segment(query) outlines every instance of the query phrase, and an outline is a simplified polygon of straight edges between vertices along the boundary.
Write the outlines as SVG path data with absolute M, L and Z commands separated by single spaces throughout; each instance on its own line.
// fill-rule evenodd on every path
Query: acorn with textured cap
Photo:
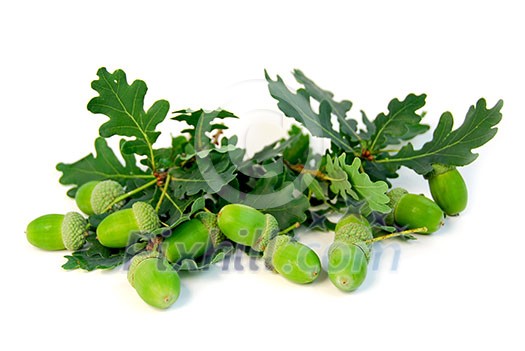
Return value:
M 301 284 L 311 283 L 317 279 L 321 271 L 321 264 L 318 255 L 309 247 L 293 239 L 287 235 L 279 235 L 270 240 L 263 256 L 266 267 L 278 273 L 290 281 Z
M 170 236 L 165 239 L 162 244 L 162 249 L 167 260 L 172 263 L 176 263 L 184 259 L 195 259 L 204 255 L 211 247 L 215 247 L 225 239 L 217 224 L 217 215 L 207 212 L 201 212 L 195 216 L 195 218 L 178 225 L 172 232 Z
M 428 181 L 432 197 L 442 210 L 449 216 L 455 216 L 467 208 L 468 196 L 468 192 L 466 184 L 462 176 L 456 167 L 439 164 L 433 164 L 433 171 L 426 175 L 425 177 Z
M 371 225 L 366 218 L 358 214 L 351 214 L 341 219 L 336 226 L 334 240 L 328 251 L 328 276 L 333 285 L 342 291 L 349 292 L 356 290 L 364 281 L 367 274 L 368 264 L 371 254 L 371 248 L 373 236 Z
M 389 205 L 393 211 L 384 219 L 389 226 L 395 224 L 410 229 L 425 228 L 426 230 L 417 232 L 420 234 L 429 234 L 438 231 L 444 223 L 444 214 L 440 207 L 433 201 L 423 195 L 411 194 L 403 188 L 394 188 L 387 193 L 390 199 Z
M 124 189 L 120 183 L 112 180 L 105 180 L 103 181 L 91 181 L 86 183 L 79 187 L 76 193 L 75 198 L 78 208 L 87 215 L 100 214 L 107 212 L 109 210 L 115 211 L 119 209 L 124 205 L 125 201 L 114 202 L 118 197 L 124 195 Z
M 165 259 L 158 257 L 158 253 L 154 252 L 145 252 L 135 256 L 131 261 L 128 273 L 128 280 L 133 288 L 134 287 L 138 294 L 145 302 L 154 307 L 164 309 L 168 308 L 178 299 L 180 292 L 180 279 L 178 274 L 172 266 L 167 263 Z
M 272 215 L 263 213 L 252 207 L 240 204 L 228 204 L 221 209 L 217 216 L 217 222 L 220 229 L 226 237 L 234 242 L 250 247 L 256 251 L 264 251 L 270 239 L 276 235 L 279 231 L 278 222 Z
M 36 218 L 28 224 L 26 231 L 26 235 L 29 242 L 36 247 L 46 250 L 63 250 L 65 249 L 73 251 L 77 250 L 83 246 L 86 240 L 88 224 L 86 219 L 80 214 L 76 212 L 70 212 L 65 214 L 49 214 Z
M 112 248 L 125 248 L 128 244 L 132 233 L 137 232 L 150 232 L 158 228 L 160 224 L 158 216 L 154 208 L 146 202 L 135 202 L 132 207 L 120 210 L 109 215 L 101 221 L 97 228 L 97 238 L 102 245 Z

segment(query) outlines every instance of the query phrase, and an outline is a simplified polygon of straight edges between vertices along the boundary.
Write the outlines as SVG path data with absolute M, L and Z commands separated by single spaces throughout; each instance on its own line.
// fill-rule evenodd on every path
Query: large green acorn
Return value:
M 184 259 L 195 259 L 204 255 L 211 246 L 216 246 L 225 239 L 217 225 L 217 217 L 214 213 L 203 212 L 196 215 L 196 218 L 187 221 L 176 227 L 172 232 L 172 234 L 163 241 L 162 246 L 165 256 L 171 263 L 176 263 Z
M 372 229 L 370 224 L 366 218 L 358 214 L 352 214 L 341 219 L 336 225 L 335 232 L 334 242 L 330 247 L 328 253 L 328 275 L 330 280 L 338 289 L 348 292 L 356 290 L 364 281 L 366 277 L 368 263 L 371 253 L 371 241 L 373 237 Z
M 348 292 L 355 291 L 364 281 L 366 277 L 368 264 L 368 255 L 369 249 L 365 243 L 350 243 L 343 241 L 336 241 L 329 247 L 328 258 L 328 275 L 331 282 L 340 290 Z
M 180 294 L 180 279 L 178 274 L 172 266 L 167 263 L 165 259 L 156 257 L 155 253 L 148 253 L 144 254 L 139 254 L 132 259 L 128 273 L 128 279 L 130 283 L 135 289 L 141 298 L 150 305 L 157 308 L 165 309 L 171 306 L 178 298 Z
M 251 247 L 256 251 L 264 251 L 270 239 L 279 232 L 278 224 L 275 218 L 269 214 L 264 214 L 254 208 L 240 204 L 230 204 L 223 207 L 218 214 L 217 221 L 220 229 L 228 239 L 240 244 Z
M 112 213 L 102 220 L 97 228 L 97 238 L 102 245 L 112 248 L 122 248 L 127 246 L 132 233 L 137 232 L 150 232 L 158 228 L 160 224 L 158 216 L 154 208 L 146 202 L 135 202 L 132 207 Z
M 468 192 L 465 181 L 459 171 L 455 167 L 438 164 L 433 164 L 433 172 L 432 172 L 426 176 L 428 180 L 431 193 L 434 200 L 445 213 L 450 216 L 458 215 L 461 212 L 466 208 L 468 200 Z
M 114 204 L 113 203 L 118 197 L 124 194 L 124 188 L 118 182 L 111 180 L 106 180 L 104 181 L 94 181 L 88 182 L 79 187 L 76 193 L 75 198 L 78 208 L 87 215 L 100 214 L 104 213 L 109 210 L 115 211 L 119 209 L 124 205 L 125 201 L 120 201 Z
M 440 207 L 433 201 L 423 195 L 410 194 L 405 189 L 399 188 L 395 188 L 386 194 L 390 197 L 390 201 L 389 205 L 392 209 L 391 214 L 386 218 L 387 224 L 394 224 L 410 229 L 425 228 L 428 230 L 420 232 L 420 234 L 429 234 L 438 230 L 444 224 L 444 214 Z
M 60 214 L 50 214 L 39 217 L 29 223 L 26 230 L 27 239 L 32 245 L 45 250 L 62 250 L 67 249 L 73 251 L 77 250 L 82 247 L 86 240 L 88 223 L 86 219 L 78 213 L 74 212 L 69 212 L 64 215 Z
M 295 283 L 304 284 L 310 283 L 317 279 L 321 270 L 321 264 L 318 255 L 311 249 L 307 246 L 296 241 L 287 235 L 278 235 L 270 241 L 263 255 L 266 266 L 270 269 L 280 274 L 287 279 Z

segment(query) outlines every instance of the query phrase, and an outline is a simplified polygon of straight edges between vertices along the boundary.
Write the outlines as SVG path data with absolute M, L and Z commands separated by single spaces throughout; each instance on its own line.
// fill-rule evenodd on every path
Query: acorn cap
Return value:
M 264 252 L 263 257 L 265 265 L 269 270 L 275 271 L 272 261 L 275 252 L 285 245 L 289 243 L 293 240 L 289 235 L 277 235 L 269 241 Z
M 278 234 L 279 230 L 279 226 L 277 221 L 273 215 L 269 214 L 265 214 L 265 219 L 266 221 L 265 226 L 263 231 L 257 240 L 252 246 L 253 249 L 257 251 L 265 251 L 268 244 L 271 239 Z
M 342 241 L 351 244 L 358 242 L 362 242 L 367 241 L 373 239 L 373 235 L 371 227 L 363 224 L 355 223 L 349 223 L 339 228 L 335 233 L 335 241 Z M 368 244 L 369 247 L 371 244 Z
M 227 239 L 226 238 L 218 226 L 217 219 L 217 215 L 213 213 L 207 212 L 200 212 L 194 217 L 201 221 L 208 231 L 213 247 L 217 247 L 220 243 Z
M 407 190 L 403 188 L 395 188 L 386 193 L 390 200 L 388 204 L 388 205 L 391 209 L 391 210 L 385 218 L 385 223 L 389 225 L 393 225 L 395 223 L 394 216 L 394 212 L 397 205 L 400 200 L 404 195 L 408 194 Z
M 86 241 L 87 231 L 88 224 L 86 219 L 80 214 L 76 212 L 70 212 L 65 214 L 61 229 L 62 237 L 63 242 L 66 249 L 73 251 L 80 249 Z
M 438 164 L 432 164 L 432 168 L 434 169 L 430 172 L 424 175 L 424 178 L 428 180 L 436 176 L 446 173 L 455 169 L 457 167 L 443 164 L 436 163 Z
M 137 202 L 132 205 L 132 209 L 140 231 L 150 232 L 158 228 L 160 224 L 159 219 L 157 213 L 153 207 L 147 203 L 143 202 Z
M 110 210 L 109 207 L 113 202 L 116 198 L 124 194 L 124 189 L 121 184 L 115 181 L 111 180 L 106 180 L 98 183 L 93 189 L 91 196 L 91 204 L 94 214 L 100 214 L 104 213 L 109 210 L 114 211 L 120 209 L 124 205 L 125 201 L 121 201 L 113 205 Z
M 157 258 L 161 255 L 156 251 L 143 251 L 132 258 L 128 269 L 127 278 L 130 284 L 134 287 L 134 276 L 136 269 L 140 263 L 147 259 L 156 258 Z

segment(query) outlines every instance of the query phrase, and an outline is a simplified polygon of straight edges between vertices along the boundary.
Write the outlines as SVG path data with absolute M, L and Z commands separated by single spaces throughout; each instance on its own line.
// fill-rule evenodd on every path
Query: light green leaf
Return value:
M 343 154 L 338 157 L 332 159 L 327 153 L 326 158 L 326 172 L 330 180 L 330 190 L 345 199 L 348 195 L 355 200 L 364 201 L 367 207 L 364 212 L 368 210 L 384 213 L 389 212 L 390 208 L 387 206 L 389 199 L 386 193 L 388 189 L 388 185 L 382 181 L 373 182 L 366 173 L 361 170 L 361 161 L 358 157 L 354 158 L 351 165 L 346 165 L 346 154 Z

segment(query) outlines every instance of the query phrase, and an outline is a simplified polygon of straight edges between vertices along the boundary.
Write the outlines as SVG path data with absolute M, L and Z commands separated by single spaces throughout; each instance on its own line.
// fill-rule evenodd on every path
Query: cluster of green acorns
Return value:
M 188 258 L 198 258 L 225 239 L 263 253 L 264 262 L 267 267 L 291 281 L 300 284 L 310 283 L 317 279 L 322 270 L 320 258 L 312 249 L 280 231 L 276 219 L 271 215 L 241 204 L 230 204 L 223 207 L 218 214 L 202 212 L 178 226 L 171 233 L 155 250 L 142 252 L 132 257 L 128 271 L 128 280 L 143 300 L 154 307 L 167 308 L 178 299 L 180 291 L 180 278 L 173 264 Z M 387 224 L 409 229 L 421 229 L 419 233 L 428 234 L 436 231 L 443 225 L 444 215 L 456 215 L 466 208 L 467 200 L 467 189 L 463 178 L 455 168 L 436 164 L 433 172 L 427 177 L 434 201 L 422 195 L 411 194 L 400 188 L 394 188 L 388 193 L 392 210 L 385 220 Z M 88 182 L 78 189 L 76 199 L 79 209 L 87 215 L 100 214 L 110 211 L 109 215 L 102 220 L 96 229 L 97 238 L 102 245 L 112 248 L 125 248 L 134 232 L 152 232 L 161 226 L 155 208 L 144 202 L 135 202 L 130 208 L 122 209 L 124 190 L 120 184 L 112 180 Z M 352 214 L 340 219 L 336 226 L 334 241 L 328 251 L 328 276 L 331 282 L 342 291 L 354 291 L 362 284 L 366 277 L 374 236 L 371 224 L 362 215 Z M 54 214 L 43 215 L 29 223 L 26 232 L 28 241 L 36 247 L 47 250 L 77 250 L 83 246 L 88 232 L 88 223 L 84 216 L 76 212 L 70 212 L 64 215 Z

